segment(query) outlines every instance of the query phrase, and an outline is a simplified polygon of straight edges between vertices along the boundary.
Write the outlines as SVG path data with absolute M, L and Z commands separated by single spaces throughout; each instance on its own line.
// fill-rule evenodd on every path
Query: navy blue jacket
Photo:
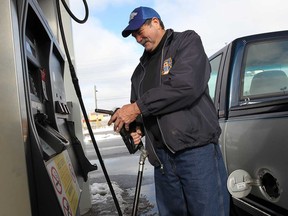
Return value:
M 167 37 L 162 50 L 162 58 L 160 59 L 162 68 L 159 72 L 160 80 L 159 86 L 151 89 L 144 93 L 141 90 L 141 83 L 144 77 L 145 71 L 144 53 L 131 78 L 132 87 L 131 88 L 131 102 L 136 102 L 140 109 L 143 117 L 152 115 L 157 117 L 157 120 L 164 143 L 169 150 L 173 153 L 189 148 L 202 146 L 211 143 L 217 144 L 221 130 L 219 126 L 217 114 L 212 100 L 209 95 L 208 83 L 211 69 L 209 61 L 206 55 L 199 35 L 194 31 L 190 30 L 182 32 L 175 32 L 171 29 L 167 29 Z M 155 166 L 162 165 L 157 157 L 153 145 L 153 137 L 144 124 L 145 134 L 145 143 L 150 163 Z

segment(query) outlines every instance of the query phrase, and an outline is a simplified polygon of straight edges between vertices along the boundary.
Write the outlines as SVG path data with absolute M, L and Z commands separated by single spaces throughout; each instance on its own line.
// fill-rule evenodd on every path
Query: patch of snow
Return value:
M 110 190 L 107 183 L 92 183 L 94 184 L 90 185 L 91 196 L 91 200 L 92 204 L 101 203 L 106 203 L 109 199 L 113 198 L 111 194 Z M 124 201 L 121 194 L 123 193 L 123 191 L 119 186 L 117 183 L 112 181 L 112 186 L 115 192 L 115 193 L 120 206 Z
M 96 134 L 94 130 L 94 136 L 96 140 L 97 141 L 99 141 L 109 139 L 113 139 L 121 137 L 119 133 L 116 133 L 112 130 L 109 131 L 104 131 L 100 133 L 98 133 Z M 85 143 L 89 143 L 90 142 L 91 144 L 91 138 L 89 134 L 89 133 L 85 134 L 84 135 L 84 141 Z

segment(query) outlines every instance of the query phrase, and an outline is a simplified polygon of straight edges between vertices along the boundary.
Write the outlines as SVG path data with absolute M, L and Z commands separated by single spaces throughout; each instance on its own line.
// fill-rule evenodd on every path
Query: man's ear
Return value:
M 158 18 L 154 17 L 153 16 L 151 24 L 152 23 L 154 24 L 152 25 L 160 26 L 160 22 Z

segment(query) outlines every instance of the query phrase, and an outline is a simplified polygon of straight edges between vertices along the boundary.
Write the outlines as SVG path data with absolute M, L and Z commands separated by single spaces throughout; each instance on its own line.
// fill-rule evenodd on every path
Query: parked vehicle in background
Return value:
M 239 176 L 229 176 L 228 185 L 232 186 L 233 204 L 241 216 L 246 212 L 252 215 L 288 215 L 288 174 L 287 170 L 288 158 L 288 38 L 288 31 L 282 31 L 248 36 L 236 39 L 217 52 L 209 58 L 212 69 L 209 85 L 210 95 L 214 100 L 222 130 L 220 142 L 227 169 L 229 174 L 236 170 L 242 170 L 244 174 Z M 248 195 L 243 198 L 242 193 Z

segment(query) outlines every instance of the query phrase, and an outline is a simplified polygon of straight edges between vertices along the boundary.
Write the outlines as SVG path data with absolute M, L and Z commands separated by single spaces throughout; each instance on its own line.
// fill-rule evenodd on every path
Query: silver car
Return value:
M 249 36 L 236 39 L 227 45 L 209 58 L 212 70 L 209 85 L 210 95 L 214 99 L 222 131 L 220 142 L 229 177 L 227 183 L 228 188 L 233 198 L 232 210 L 236 210 L 241 215 L 288 215 L 288 174 L 287 170 L 288 158 L 288 45 L 288 31 L 283 31 Z

